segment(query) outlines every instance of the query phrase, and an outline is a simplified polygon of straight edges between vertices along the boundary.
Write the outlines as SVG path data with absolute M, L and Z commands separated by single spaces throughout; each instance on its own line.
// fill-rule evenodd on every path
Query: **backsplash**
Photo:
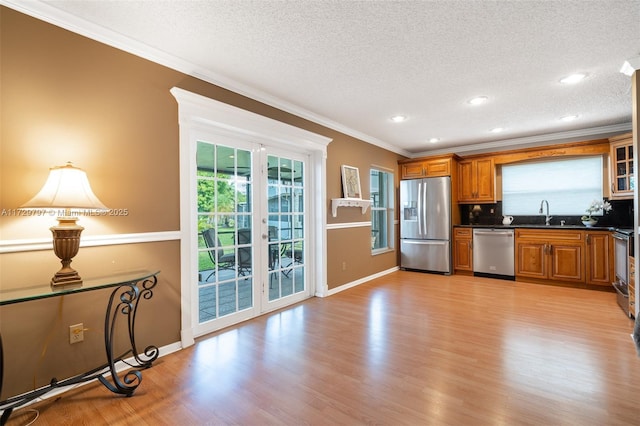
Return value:
M 492 204 L 464 205 L 459 205 L 461 216 L 461 224 L 466 225 L 502 225 L 503 216 L 502 213 L 502 201 Z M 614 200 L 610 202 L 612 206 L 612 210 L 603 216 L 598 216 L 598 226 L 625 227 L 633 228 L 633 200 Z M 539 214 L 540 215 L 522 216 L 514 216 L 513 225 L 524 224 L 530 225 L 535 224 L 545 225 L 545 215 Z M 563 219 L 566 225 L 582 225 L 581 216 L 558 216 L 551 213 L 551 225 L 560 225 Z

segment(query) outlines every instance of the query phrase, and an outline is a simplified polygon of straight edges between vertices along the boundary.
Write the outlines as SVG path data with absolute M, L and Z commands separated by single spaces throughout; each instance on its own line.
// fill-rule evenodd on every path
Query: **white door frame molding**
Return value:
M 169 90 L 178 102 L 180 137 L 180 215 L 181 267 L 181 343 L 183 348 L 194 344 L 196 335 L 194 331 L 197 324 L 193 324 L 194 302 L 197 298 L 194 292 L 198 272 L 197 257 L 197 241 L 193 241 L 197 234 L 196 207 L 196 176 L 193 172 L 196 168 L 196 145 L 193 139 L 197 133 L 207 132 L 235 137 L 250 142 L 272 145 L 294 151 L 308 154 L 310 159 L 310 207 L 308 219 L 310 248 L 309 257 L 309 274 L 313 293 L 318 296 L 328 295 L 326 256 L 326 168 L 327 146 L 333 139 L 309 131 L 175 87 Z

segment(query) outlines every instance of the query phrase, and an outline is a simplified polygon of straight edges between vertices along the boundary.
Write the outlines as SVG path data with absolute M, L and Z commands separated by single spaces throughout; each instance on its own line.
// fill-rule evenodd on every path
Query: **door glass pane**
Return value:
M 293 191 L 292 206 L 293 210 L 291 211 L 295 212 L 300 213 L 304 211 L 304 191 L 300 188 L 294 188 Z
M 280 192 L 280 212 L 292 212 L 292 189 L 289 185 L 289 187 L 281 187 Z
M 293 182 L 294 186 L 302 186 L 303 182 L 303 163 L 300 161 L 294 161 L 293 164 Z
M 280 158 L 280 178 L 282 185 L 291 186 L 292 184 L 292 175 L 293 169 L 292 164 L 292 160 L 288 159 L 284 159 Z
M 268 183 L 267 187 L 269 236 L 268 250 L 269 254 L 269 272 L 268 277 L 269 287 L 268 298 L 270 302 L 286 296 L 305 291 L 304 224 L 304 194 L 305 188 L 303 162 L 278 156 L 268 155 Z
M 251 152 L 249 151 L 200 141 L 197 145 L 196 161 L 197 165 L 198 257 L 198 290 L 199 322 L 209 321 L 253 306 L 253 293 L 252 289 L 253 275 L 251 231 L 251 186 L 252 182 L 251 169 Z

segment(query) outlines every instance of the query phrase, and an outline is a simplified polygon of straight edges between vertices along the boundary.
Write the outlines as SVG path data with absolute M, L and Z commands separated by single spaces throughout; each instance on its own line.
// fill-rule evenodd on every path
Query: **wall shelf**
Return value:
M 371 203 L 371 200 L 367 200 L 350 198 L 333 198 L 332 201 L 332 213 L 333 217 L 337 217 L 337 207 L 357 207 L 361 208 L 363 214 L 365 214 Z

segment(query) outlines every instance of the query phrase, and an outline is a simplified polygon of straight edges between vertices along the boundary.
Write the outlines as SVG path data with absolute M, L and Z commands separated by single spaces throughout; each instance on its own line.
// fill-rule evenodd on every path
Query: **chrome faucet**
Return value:
M 542 214 L 543 212 L 543 206 L 546 202 L 546 215 L 545 222 L 546 226 L 549 226 L 550 224 L 550 220 L 552 217 L 553 216 L 549 216 L 549 204 L 547 200 L 545 199 L 543 199 L 540 206 L 539 213 Z

